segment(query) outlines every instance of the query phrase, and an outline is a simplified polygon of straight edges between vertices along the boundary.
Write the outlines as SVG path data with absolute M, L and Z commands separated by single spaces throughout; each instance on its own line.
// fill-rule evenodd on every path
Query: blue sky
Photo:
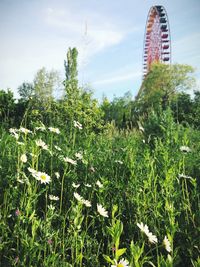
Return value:
M 80 85 L 89 84 L 96 98 L 101 99 L 102 95 L 106 95 L 110 99 L 121 96 L 129 90 L 135 96 L 142 82 L 142 61 L 144 33 L 147 15 L 151 5 L 163 5 L 167 11 L 169 19 L 172 44 L 172 63 L 188 64 L 196 67 L 196 79 L 200 82 L 200 0 L 167 0 L 163 1 L 145 0 L 84 0 L 0 0 L 0 34 L 1 38 L 0 47 L 0 89 L 11 88 L 17 98 L 17 87 L 25 81 L 32 82 L 38 69 L 45 67 L 49 70 L 53 69 L 59 71 L 61 78 L 64 77 L 64 61 L 68 47 L 77 47 L 79 52 L 79 79 Z

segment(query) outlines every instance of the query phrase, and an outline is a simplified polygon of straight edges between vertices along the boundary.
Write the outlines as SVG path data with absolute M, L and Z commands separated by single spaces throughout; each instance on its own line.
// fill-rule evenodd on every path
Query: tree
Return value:
M 42 101 L 42 102 L 46 103 L 52 99 L 53 97 L 53 90 L 58 80 L 58 74 L 57 72 L 52 70 L 53 71 L 48 72 L 43 66 L 43 68 L 39 70 L 36 74 L 34 81 L 34 89 L 35 95 L 37 99 Z
M 22 85 L 18 87 L 18 92 L 22 100 L 26 101 L 31 97 L 33 96 L 34 92 L 34 87 L 32 83 L 31 83 L 26 82 L 22 83 Z
M 76 48 L 69 48 L 67 54 L 67 61 L 64 61 L 65 72 L 66 78 L 64 82 L 66 93 L 66 97 L 70 98 L 72 97 L 74 98 L 78 93 L 78 77 L 77 62 L 78 52 Z
M 3 90 L 0 90 L 0 121 L 11 125 L 13 121 L 14 117 L 15 101 L 13 94 L 13 92 L 11 92 L 8 88 L 7 92 Z
M 151 68 L 149 72 L 143 82 L 138 95 L 137 100 L 146 105 L 146 108 L 152 107 L 154 108 L 159 105 L 166 107 L 170 102 L 176 94 L 177 92 L 184 91 L 193 87 L 195 83 L 194 79 L 191 75 L 194 71 L 193 66 L 176 64 L 172 65 L 168 65 L 160 63 L 154 63 Z

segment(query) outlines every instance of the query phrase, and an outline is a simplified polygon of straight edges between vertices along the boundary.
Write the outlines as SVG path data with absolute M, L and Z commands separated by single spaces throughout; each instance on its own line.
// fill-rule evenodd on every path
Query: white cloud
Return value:
M 79 63 L 80 67 L 84 66 L 90 61 L 91 57 L 100 52 L 114 45 L 116 45 L 123 41 L 129 32 L 126 30 L 120 28 L 111 18 L 105 17 L 96 13 L 82 13 L 81 10 L 76 11 L 68 9 L 68 10 L 48 8 L 45 11 L 45 22 L 48 26 L 53 28 L 57 30 L 58 37 L 64 34 L 66 39 L 66 43 L 71 43 L 71 46 L 76 46 L 79 51 Z
M 141 72 L 137 71 L 138 72 L 134 72 L 134 70 L 131 71 L 127 73 L 122 73 L 114 74 L 107 78 L 95 81 L 94 83 L 93 81 L 93 85 L 102 85 L 116 83 L 123 81 L 133 80 L 141 77 Z
M 172 59 L 178 63 L 183 64 L 189 64 L 194 66 L 199 65 L 200 55 L 199 56 L 200 38 L 200 34 L 199 32 L 197 33 L 192 33 L 177 40 L 172 41 Z

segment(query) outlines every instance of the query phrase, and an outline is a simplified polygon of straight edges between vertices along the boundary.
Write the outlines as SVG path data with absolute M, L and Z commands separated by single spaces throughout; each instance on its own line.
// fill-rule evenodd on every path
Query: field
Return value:
M 73 120 L 68 121 L 68 125 L 59 128 L 54 125 L 44 125 L 38 121 L 29 128 L 24 124 L 17 128 L 1 128 L 0 151 L 0 171 L 1 175 L 0 184 L 0 258 L 1 266 L 85 266 L 89 267 L 100 266 L 187 266 L 200 266 L 199 226 L 200 218 L 199 186 L 200 182 L 200 138 L 199 131 L 174 123 L 168 110 L 162 114 L 162 119 L 156 131 L 150 131 L 148 125 L 139 126 L 130 130 L 117 130 L 113 124 L 107 124 L 98 132 L 86 130 L 85 125 Z

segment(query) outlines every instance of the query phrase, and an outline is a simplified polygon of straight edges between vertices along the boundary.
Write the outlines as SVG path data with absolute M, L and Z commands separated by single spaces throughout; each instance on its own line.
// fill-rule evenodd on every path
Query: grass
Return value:
M 82 129 L 74 125 L 67 134 L 65 129 L 53 130 L 43 125 L 42 128 L 32 128 L 30 132 L 22 128 L 10 132 L 3 129 L 0 144 L 0 168 L 1 172 L 0 187 L 0 239 L 0 262 L 2 266 L 117 266 L 200 266 L 199 227 L 200 216 L 199 188 L 200 170 L 199 164 L 200 148 L 199 133 L 182 127 L 170 121 L 166 114 L 163 124 L 159 126 L 162 131 L 162 136 L 153 136 L 146 132 L 146 127 L 143 131 L 135 129 L 118 132 L 112 125 L 99 134 L 84 132 L 84 124 Z M 192 150 L 188 152 L 180 151 L 183 145 Z M 96 205 L 101 205 L 105 210 L 99 212 Z M 147 225 L 145 229 L 140 228 L 141 224 Z

